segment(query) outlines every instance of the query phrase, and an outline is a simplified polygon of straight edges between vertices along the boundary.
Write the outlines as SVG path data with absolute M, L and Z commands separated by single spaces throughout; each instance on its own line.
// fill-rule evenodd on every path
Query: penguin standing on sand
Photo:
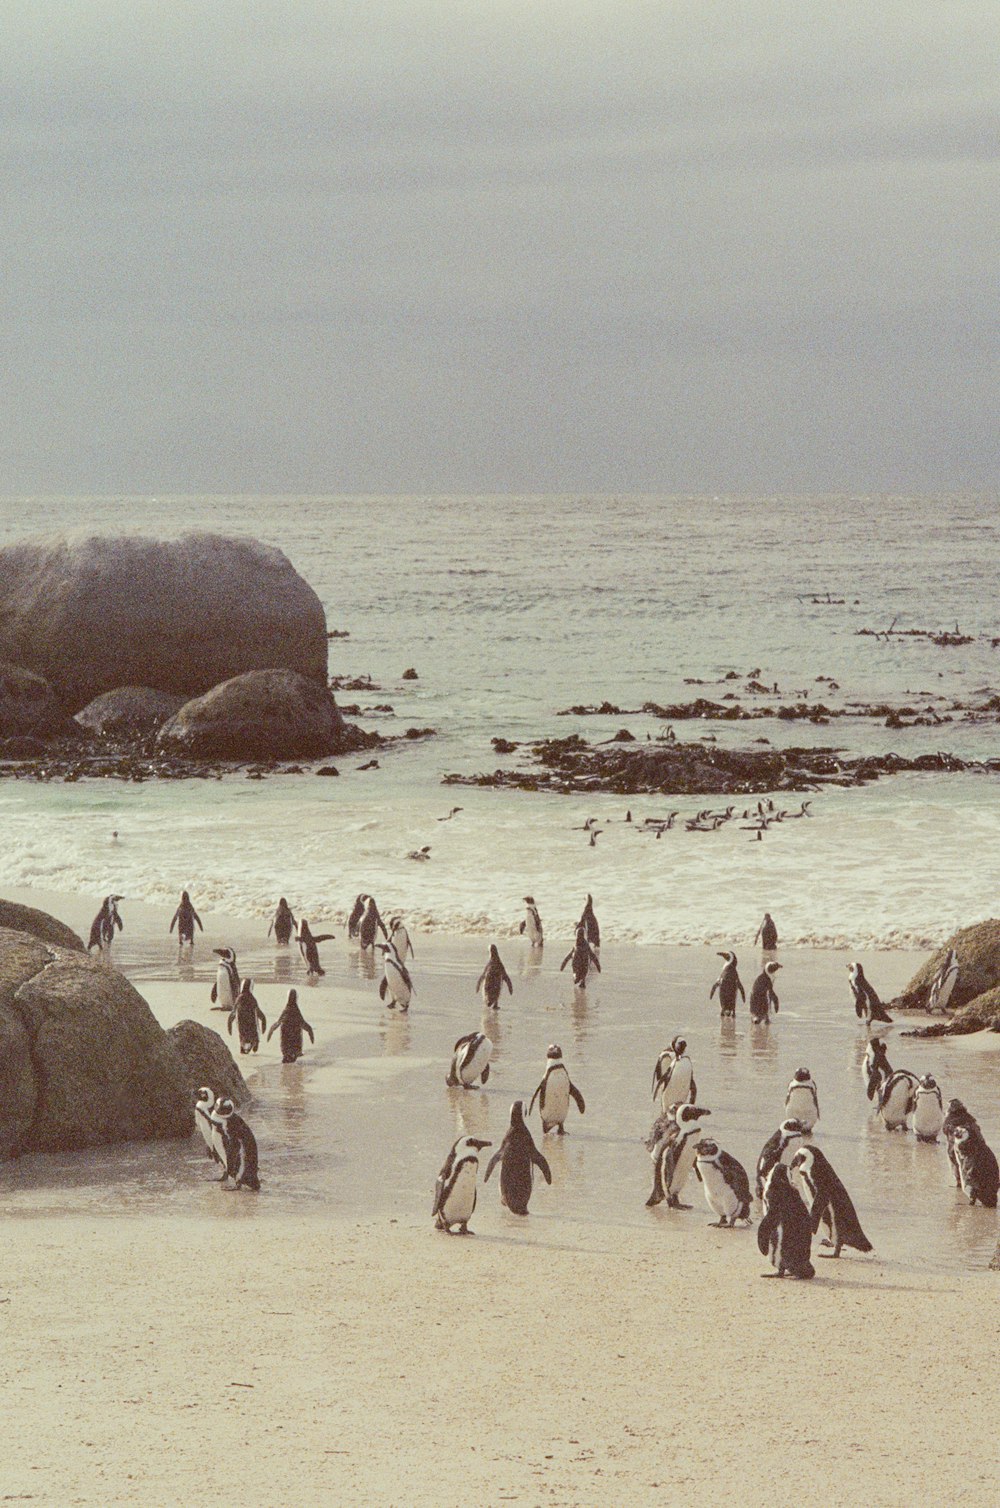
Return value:
M 928 997 L 928 1011 L 933 1012 L 945 1009 L 948 1005 L 959 976 L 959 967 L 956 949 L 950 948 L 931 984 Z
M 568 964 L 572 964 L 572 972 L 575 986 L 580 989 L 586 988 L 587 975 L 592 967 L 601 973 L 601 967 L 597 953 L 588 941 L 585 927 L 582 922 L 578 927 L 574 946 L 560 964 L 560 973 L 564 970 Z
M 492 1145 L 490 1141 L 464 1136 L 458 1139 L 450 1150 L 436 1182 L 432 1212 L 436 1229 L 452 1234 L 452 1226 L 457 1225 L 459 1235 L 474 1235 L 468 1228 L 468 1222 L 476 1208 L 477 1194 L 478 1152 Z
M 307 973 L 309 977 L 323 976 L 325 972 L 320 963 L 318 945 L 325 941 L 334 939 L 335 934 L 312 934 L 307 921 L 303 919 L 299 924 L 297 939 L 301 955 L 307 966 Z
M 783 966 L 775 961 L 770 961 L 765 966 L 752 985 L 749 1003 L 749 1011 L 751 1019 L 754 1023 L 765 1023 L 769 1021 L 771 1009 L 777 1014 L 779 1007 L 779 1001 L 773 985 L 773 976 Z
M 199 930 L 203 930 L 202 923 L 192 903 L 188 892 L 183 889 L 179 904 L 171 921 L 168 933 L 172 933 L 175 925 L 177 925 L 179 946 L 183 947 L 186 944 L 193 947 L 195 923 Z
M 551 1170 L 545 1157 L 536 1147 L 530 1131 L 524 1122 L 523 1101 L 517 1100 L 512 1104 L 509 1125 L 499 1149 L 495 1152 L 486 1169 L 484 1183 L 488 1181 L 496 1165 L 500 1162 L 500 1202 L 516 1215 L 527 1215 L 533 1180 L 533 1167 L 537 1167 L 550 1186 L 552 1182 Z
M 704 1138 L 697 1142 L 694 1170 L 696 1176 L 702 1184 L 707 1203 L 719 1219 L 709 1224 L 719 1228 L 734 1228 L 738 1219 L 750 1224 L 750 1188 L 748 1176 L 742 1165 L 728 1153 L 720 1149 L 714 1140 Z
M 779 1162 L 787 1166 L 796 1150 L 803 1145 L 809 1134 L 798 1120 L 786 1119 L 765 1143 L 758 1158 L 755 1177 L 755 1190 L 758 1200 L 762 1199 L 767 1178 L 774 1165 Z
M 357 937 L 362 949 L 372 951 L 375 946 L 379 930 L 388 942 L 389 937 L 373 896 L 369 895 L 365 897 L 364 909 L 357 924 Z
M 878 1106 L 878 1111 L 887 1130 L 906 1130 L 906 1122 L 914 1107 L 914 1093 L 918 1079 L 917 1075 L 907 1070 L 896 1070 L 882 1085 Z
M 493 1048 L 492 1040 L 482 1032 L 474 1031 L 459 1038 L 454 1044 L 453 1055 L 446 1083 L 451 1087 L 471 1088 L 478 1077 L 483 1086 L 488 1081 L 490 1073 L 490 1060 Z
M 695 1163 L 697 1142 L 702 1139 L 702 1129 L 699 1124 L 700 1119 L 711 1112 L 706 1108 L 695 1105 L 676 1105 L 672 1115 L 661 1119 L 654 1128 L 653 1135 L 656 1139 L 651 1151 L 654 1167 L 654 1178 L 652 1191 L 646 1202 L 646 1207 L 654 1207 L 665 1200 L 671 1209 L 690 1209 L 692 1206 L 682 1204 L 680 1198 Z
M 785 1118 L 796 1120 L 810 1133 L 820 1117 L 817 1089 L 808 1068 L 799 1068 L 795 1073 L 788 1087 L 785 1104 Z
M 652 1081 L 652 1096 L 654 1100 L 659 1096 L 662 1113 L 666 1113 L 673 1104 L 695 1103 L 697 1091 L 691 1060 L 687 1055 L 687 1041 L 676 1035 L 669 1047 L 661 1052 L 654 1067 Z
M 231 1036 L 234 1019 L 237 1023 L 241 1055 L 258 1052 L 259 1046 L 259 1031 L 266 1030 L 267 1024 L 266 1019 L 253 993 L 253 979 L 248 976 L 242 982 L 239 993 L 227 1021 L 227 1031 Z
M 891 1076 L 893 1071 L 888 1059 L 886 1045 L 882 1037 L 871 1037 L 867 1045 L 862 1065 L 862 1077 L 865 1084 L 867 1098 L 877 1104 L 880 1098 L 882 1086 Z
M 390 919 L 388 941 L 395 951 L 399 959 L 405 963 L 408 956 L 415 959 L 414 951 L 408 930 L 400 916 L 395 916 Z
M 406 966 L 399 958 L 389 943 L 378 944 L 383 954 L 383 977 L 379 986 L 380 999 L 391 1009 L 398 1007 L 403 1011 L 408 1010 L 412 995 L 415 991 L 412 980 Z
M 220 1182 L 224 1185 L 231 1178 L 234 1190 L 245 1188 L 257 1193 L 261 1188 L 258 1169 L 258 1150 L 256 1140 L 248 1124 L 235 1110 L 235 1105 L 230 1098 L 219 1096 L 213 1112 L 213 1120 L 220 1126 L 226 1153 L 226 1170 Z
M 717 954 L 726 961 L 723 970 L 711 988 L 710 1001 L 718 990 L 720 1005 L 720 1013 L 722 1017 L 735 1017 L 737 995 L 746 1000 L 745 991 L 737 971 L 737 955 L 732 952 L 724 951 Z
M 286 1004 L 281 1014 L 268 1031 L 266 1040 L 269 1042 L 275 1031 L 280 1031 L 280 1043 L 283 1063 L 287 1064 L 295 1062 L 303 1053 L 303 1033 L 307 1034 L 313 1046 L 315 1041 L 312 1027 L 305 1019 L 298 1004 L 297 991 L 293 988 L 289 990 Z
M 100 909 L 92 923 L 87 948 L 88 953 L 95 947 L 102 950 L 110 947 L 114 939 L 115 930 L 123 931 L 123 923 L 117 908 L 117 903 L 124 898 L 120 895 L 110 895 L 104 898 Z
M 281 896 L 268 930 L 268 937 L 273 931 L 276 944 L 280 946 L 288 946 L 297 925 L 296 919 L 289 906 L 286 898 Z
M 820 1243 L 833 1249 L 820 1255 L 839 1258 L 842 1247 L 846 1245 L 862 1252 L 871 1252 L 873 1246 L 862 1229 L 854 1206 L 842 1182 L 821 1150 L 810 1145 L 795 1151 L 790 1164 L 790 1174 L 800 1193 L 810 1216 L 812 1232 L 817 1233 L 821 1223 L 825 1224 L 829 1235 Z
M 960 1186 L 971 1204 L 979 1203 L 990 1209 L 996 1209 L 1000 1184 L 1000 1171 L 996 1157 L 978 1130 L 963 1125 L 957 1127 L 951 1139 L 951 1145 L 959 1174 Z
M 230 948 L 217 948 L 212 951 L 221 959 L 217 969 L 216 979 L 211 991 L 211 1002 L 217 1009 L 232 1011 L 240 991 L 240 980 L 235 951 Z
M 502 988 L 505 983 L 511 996 L 513 992 L 512 983 L 499 954 L 496 944 L 491 944 L 488 961 L 479 977 L 475 988 L 477 993 L 481 991 L 486 1008 L 499 1009 Z
M 933 1075 L 927 1074 L 920 1078 L 914 1091 L 913 1128 L 918 1140 L 927 1143 L 936 1143 L 944 1123 L 944 1110 L 941 1090 Z
M 754 938 L 754 945 L 759 940 L 763 951 L 772 951 L 778 946 L 778 935 L 776 926 L 770 914 L 766 912 Z
M 888 1013 L 883 1003 L 866 977 L 860 962 L 855 961 L 848 965 L 852 993 L 857 1017 L 868 1024 L 877 1023 L 891 1024 L 893 1019 Z
M 954 1148 L 954 1140 L 955 1134 L 960 1126 L 965 1126 L 981 1134 L 978 1121 L 958 1098 L 952 1098 L 949 1102 L 942 1128 L 945 1136 L 949 1161 L 954 1177 L 956 1188 L 961 1186 L 960 1172 Z
M 769 1258 L 776 1273 L 764 1275 L 782 1278 L 788 1275 L 801 1279 L 810 1279 L 816 1274 L 811 1262 L 812 1222 L 802 1200 L 791 1184 L 788 1167 L 778 1161 L 770 1170 L 763 1192 L 764 1214 L 757 1231 L 758 1246 L 761 1254 Z
M 523 897 L 526 909 L 525 917 L 521 922 L 519 928 L 520 935 L 526 935 L 532 948 L 541 948 L 543 944 L 543 927 L 539 912 L 533 896 Z
M 205 1144 L 207 1155 L 225 1167 L 225 1156 L 221 1138 L 221 1129 L 216 1127 L 212 1119 L 212 1113 L 217 1097 L 211 1088 L 204 1086 L 197 1091 L 194 1104 L 196 1126 Z
M 547 1050 L 545 1072 L 531 1099 L 528 1114 L 532 1113 L 537 1098 L 544 1135 L 554 1128 L 560 1136 L 564 1134 L 564 1125 L 571 1098 L 581 1114 L 585 1113 L 585 1101 L 579 1090 L 571 1081 L 563 1060 L 561 1047 L 553 1043 Z

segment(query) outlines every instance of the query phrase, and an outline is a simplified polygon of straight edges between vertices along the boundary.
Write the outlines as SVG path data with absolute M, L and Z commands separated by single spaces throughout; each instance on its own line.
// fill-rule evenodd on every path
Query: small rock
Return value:
M 415 669 L 411 667 L 404 671 L 402 675 L 402 680 L 416 680 L 419 678 Z
M 315 774 L 319 776 L 334 777 L 338 777 L 340 773 L 337 767 L 331 765 L 327 765 L 316 769 Z

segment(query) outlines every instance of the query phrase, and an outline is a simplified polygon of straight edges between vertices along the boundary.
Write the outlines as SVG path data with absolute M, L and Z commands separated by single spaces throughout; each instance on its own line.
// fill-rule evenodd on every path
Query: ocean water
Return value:
M 775 916 L 783 942 L 876 947 L 927 946 L 995 909 L 1000 812 L 995 775 L 905 775 L 863 789 L 815 792 L 811 818 L 778 825 L 759 844 L 734 821 L 713 834 L 673 830 L 658 841 L 639 832 L 643 817 L 726 801 L 641 797 L 627 826 L 621 797 L 544 795 L 441 785 L 444 774 L 489 771 L 501 764 L 490 739 L 528 740 L 578 731 L 591 738 L 662 733 L 663 724 L 643 716 L 580 719 L 557 714 L 572 704 L 611 701 L 624 708 L 742 691 L 751 671 L 783 700 L 888 701 L 946 709 L 955 700 L 980 703 L 1000 688 L 1000 613 L 995 590 L 1000 554 L 996 497 L 738 498 L 564 496 L 528 498 L 137 498 L 8 500 L 0 509 L 0 541 L 71 529 L 173 536 L 192 528 L 251 534 L 281 547 L 325 602 L 329 628 L 350 634 L 330 641 L 330 674 L 373 677 L 373 689 L 340 693 L 341 702 L 393 706 L 358 720 L 389 735 L 432 725 L 438 736 L 378 752 L 379 769 L 360 771 L 370 754 L 337 760 L 341 779 L 291 776 L 141 784 L 0 781 L 5 884 L 174 904 L 182 887 L 205 909 L 260 917 L 285 893 L 298 914 L 336 922 L 360 889 L 375 892 L 384 911 L 402 910 L 420 931 L 505 934 L 517 926 L 525 892 L 536 896 L 550 936 L 567 936 L 588 889 L 598 899 L 606 937 L 619 941 L 719 943 L 751 937 L 765 908 Z M 854 753 L 950 751 L 975 760 L 1000 754 L 996 721 L 896 731 L 848 717 L 824 727 L 779 721 L 677 724 L 677 735 L 736 747 L 765 736 L 776 744 L 832 744 Z M 862 633 L 895 628 L 961 629 L 974 643 L 942 648 L 917 638 Z M 595 848 L 579 829 L 593 815 L 603 830 Z M 429 843 L 428 863 L 406 856 Z

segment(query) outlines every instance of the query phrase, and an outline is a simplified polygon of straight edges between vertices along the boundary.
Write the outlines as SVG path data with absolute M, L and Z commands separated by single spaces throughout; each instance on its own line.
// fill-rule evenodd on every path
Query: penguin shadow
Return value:
M 772 1032 L 770 1022 L 765 1021 L 751 1022 L 749 1037 L 751 1058 L 761 1062 L 772 1063 L 776 1062 L 778 1055 L 778 1043 L 777 1038 Z
M 177 965 L 177 977 L 180 982 L 193 982 L 195 978 L 195 971 L 192 954 L 189 950 L 181 949 L 178 954 Z
M 489 1100 L 487 1094 L 481 1090 L 464 1089 L 459 1086 L 447 1086 L 447 1093 L 449 1103 L 458 1135 L 487 1139 L 489 1114 Z
M 403 1056 L 410 1052 L 412 1044 L 412 1030 L 408 1012 L 396 1011 L 387 1012 L 380 1022 L 379 1031 L 383 1046 L 384 1056 Z
M 489 1039 L 495 1049 L 499 1049 L 502 1044 L 504 1031 L 500 1011 L 486 1008 L 483 1013 L 481 1028 L 483 1032 Z
M 518 972 L 518 977 L 529 982 L 539 977 L 542 971 L 543 953 L 543 947 L 532 948 L 528 954 L 523 957 Z
M 377 968 L 375 954 L 365 949 L 359 949 L 350 954 L 350 960 L 353 967 L 360 978 L 371 981 L 376 978 Z
M 295 1063 L 278 1065 L 277 1086 L 272 1083 L 271 1113 L 275 1121 L 281 1125 L 283 1146 L 287 1149 L 296 1146 L 301 1142 L 304 1122 L 307 1114 L 307 1099 L 302 1061 L 298 1059 Z
M 274 978 L 276 982 L 285 982 L 291 978 L 292 970 L 292 962 L 287 950 L 283 949 L 275 955 L 274 964 Z
M 735 1017 L 729 1016 L 720 1017 L 719 1045 L 721 1053 L 728 1057 L 735 1057 L 738 1038 L 737 1037 Z

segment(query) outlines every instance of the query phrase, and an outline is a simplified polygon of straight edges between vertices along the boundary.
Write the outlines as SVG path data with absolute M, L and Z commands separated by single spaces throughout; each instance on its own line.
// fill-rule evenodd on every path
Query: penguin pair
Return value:
M 481 992 L 485 1006 L 490 1009 L 499 1009 L 502 988 L 505 984 L 511 996 L 513 992 L 512 983 L 495 944 L 491 944 L 487 962 L 477 981 L 475 989 L 477 993 Z
M 199 930 L 204 930 L 201 921 L 192 903 L 188 891 L 182 890 L 179 904 L 174 914 L 168 929 L 168 934 L 173 932 L 175 925 L 177 926 L 179 946 L 193 946 L 196 923 Z
M 977 1120 L 958 1099 L 951 1099 L 943 1125 L 949 1160 L 956 1183 L 972 1205 L 979 1203 L 988 1208 L 997 1208 L 1000 1173 L 996 1157 L 985 1141 Z
M 670 1209 L 688 1209 L 692 1206 L 682 1204 L 680 1199 L 697 1157 L 697 1145 L 702 1138 L 701 1118 L 711 1113 L 708 1109 L 692 1104 L 675 1104 L 670 1111 L 655 1122 L 647 1144 L 654 1167 L 653 1187 L 645 1206 L 652 1208 L 665 1201 Z
M 118 903 L 124 896 L 112 894 L 104 898 L 100 909 L 92 922 L 87 947 L 88 953 L 96 947 L 102 951 L 111 946 L 116 930 L 123 931 L 123 923 L 117 908 Z
M 690 1059 L 687 1055 L 687 1044 L 684 1038 L 676 1035 L 669 1047 L 661 1052 L 654 1067 L 652 1082 L 652 1096 L 654 1100 L 659 1096 L 661 1112 L 666 1114 L 674 1104 L 693 1104 L 697 1097 L 697 1088 Z
M 809 1133 L 799 1120 L 789 1118 L 783 1121 L 779 1127 L 766 1141 L 758 1157 L 755 1173 L 755 1192 L 758 1200 L 762 1200 L 765 1186 L 770 1173 L 777 1163 L 788 1166 L 796 1150 L 804 1144 Z
M 281 1014 L 268 1031 L 266 1039 L 268 1043 L 276 1031 L 280 1032 L 279 1040 L 282 1054 L 282 1063 L 289 1064 L 295 1062 L 303 1053 L 303 1033 L 307 1034 L 311 1043 L 315 1043 L 313 1028 L 305 1019 L 298 1004 L 297 992 L 294 988 L 289 990 L 285 1006 Z
M 253 1133 L 246 1121 L 237 1113 L 232 1099 L 223 1095 L 215 1096 L 208 1086 L 199 1089 L 195 1099 L 196 1123 L 206 1145 L 208 1153 L 224 1170 L 219 1181 L 224 1187 L 231 1179 L 234 1191 L 244 1187 L 256 1193 L 260 1190 L 258 1147 Z
M 735 1017 L 737 996 L 746 1001 L 745 991 L 738 974 L 736 953 L 724 950 L 718 954 L 725 962 L 723 970 L 711 988 L 710 1001 L 718 991 L 720 1007 L 720 1016 L 725 1017 Z
M 379 930 L 388 942 L 389 935 L 386 929 L 373 896 L 361 892 L 356 898 L 348 923 L 348 939 L 356 939 L 363 950 L 373 950 L 376 943 Z

